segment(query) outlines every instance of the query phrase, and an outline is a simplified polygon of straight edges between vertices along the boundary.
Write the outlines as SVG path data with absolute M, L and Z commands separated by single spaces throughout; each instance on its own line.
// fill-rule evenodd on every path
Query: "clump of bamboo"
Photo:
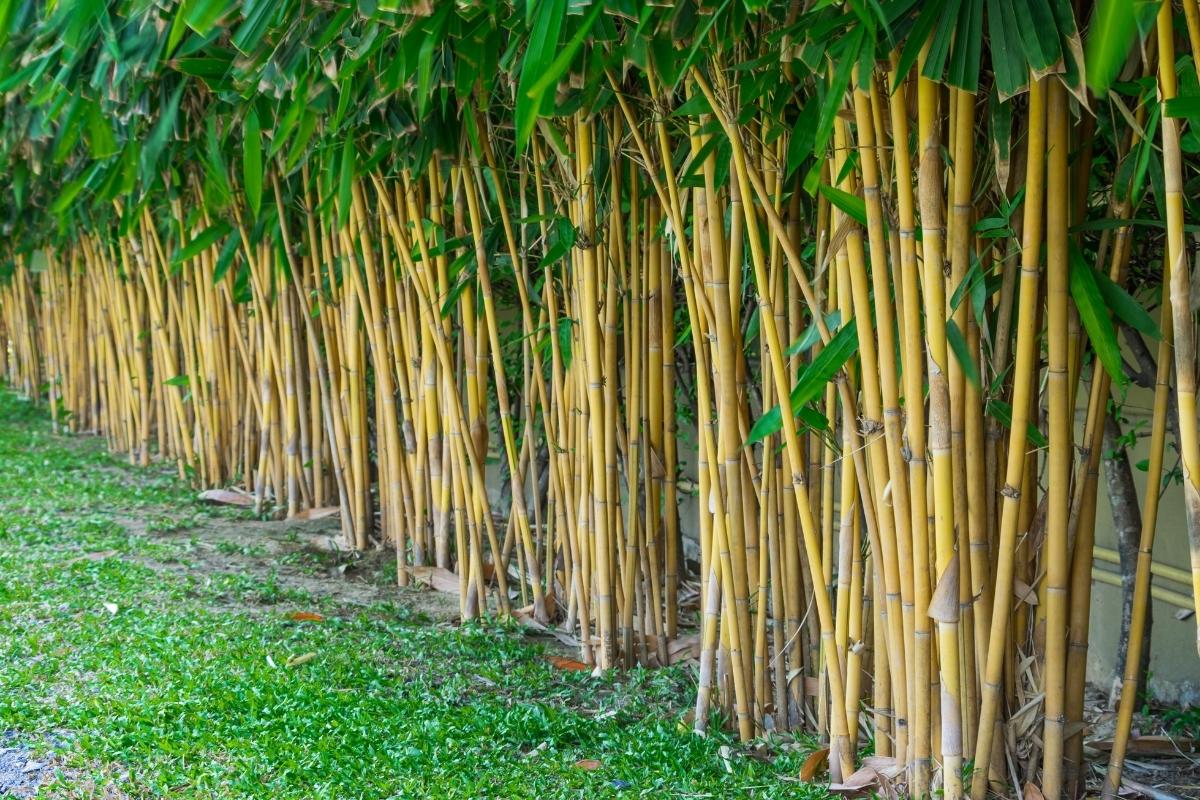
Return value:
M 0 54 L 11 67 L 0 151 L 11 167 L 0 295 L 0 373 L 12 388 L 47 404 L 56 429 L 99 434 L 134 463 L 167 462 L 196 487 L 240 486 L 261 514 L 295 518 L 337 512 L 346 547 L 395 549 L 398 583 L 456 588 L 463 618 L 515 617 L 573 643 L 583 664 L 602 670 L 696 659 L 695 729 L 703 735 L 719 711 L 741 738 L 812 731 L 828 742 L 833 780 L 852 774 L 866 736 L 874 737 L 877 768 L 918 796 L 982 797 L 1012 781 L 1036 781 L 1050 800 L 1083 792 L 1083 701 L 1102 433 L 1111 397 L 1124 382 L 1117 328 L 1159 340 L 1149 482 L 1159 484 L 1173 367 L 1186 504 L 1194 524 L 1199 470 L 1184 178 L 1175 78 L 1176 22 L 1164 3 L 1153 48 L 1094 37 L 1083 83 L 1078 22 L 1061 2 L 1034 21 L 1001 4 L 964 3 L 957 17 L 914 3 L 845 15 L 828 4 L 706 8 L 542 1 L 485 16 L 459 5 L 331 12 L 319 5 L 252 20 L 233 7 L 208 20 L 186 4 L 116 9 L 119 26 L 157 56 L 116 68 L 100 34 L 80 33 L 60 8 L 31 5 L 0 21 Z M 1160 107 L 1142 93 L 1122 115 L 1102 87 L 1157 64 Z M 1138 653 L 1131 650 L 1106 794 L 1116 793 L 1129 732 Z M 1166 237 L 1132 222 L 1157 213 L 1136 182 L 1161 169 Z M 1042 717 L 1036 748 L 1010 734 L 1011 714 L 1028 700 Z M 1161 332 L 1133 298 L 1166 286 Z M 51 76 L 113 73 L 107 95 Z M 1161 273 L 1132 272 L 1134 247 L 1163 258 Z M 1139 560 L 1133 632 L 1149 589 L 1149 561 Z M 1142 543 L 1152 544 L 1158 494 L 1149 492 Z M 1161 168 L 1145 149 L 1153 124 L 1161 126 Z

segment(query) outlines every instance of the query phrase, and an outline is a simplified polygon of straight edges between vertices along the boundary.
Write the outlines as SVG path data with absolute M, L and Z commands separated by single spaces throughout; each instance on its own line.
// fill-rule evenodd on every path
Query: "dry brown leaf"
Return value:
M 871 756 L 863 759 L 863 766 L 839 783 L 830 784 L 829 789 L 834 792 L 855 796 L 866 793 L 877 786 L 882 787 L 887 795 L 891 793 L 891 781 L 903 773 L 904 767 L 896 762 L 895 758 L 880 756 Z
M 445 568 L 426 566 L 417 566 L 410 568 L 413 578 L 417 581 L 424 584 L 437 591 L 449 594 L 458 595 L 459 591 L 459 576 Z
M 550 619 L 554 619 L 556 612 L 556 601 L 553 593 L 547 593 L 545 596 L 545 602 L 547 613 Z M 513 611 L 514 616 L 525 618 L 534 618 L 534 606 L 532 604 Z
M 1025 800 L 1044 800 L 1044 796 L 1041 790 L 1036 784 L 1030 782 L 1025 785 L 1023 793 Z
M 840 783 L 831 783 L 829 787 L 830 791 L 842 794 L 858 795 L 879 784 L 880 776 L 877 771 L 869 767 L 864 767 L 853 773 Z
M 1131 738 L 1127 744 L 1127 752 L 1148 755 L 1160 754 L 1173 756 L 1181 752 L 1192 752 L 1200 748 L 1200 744 L 1197 740 L 1185 738 L 1173 738 L 1166 736 L 1142 736 Z M 1105 752 L 1111 751 L 1113 747 L 1113 740 L 1088 741 L 1089 746 Z
M 698 635 L 692 635 L 679 637 L 667 644 L 669 664 L 674 664 L 693 659 L 698 659 L 700 655 L 700 640 Z
M 1024 602 L 1031 606 L 1038 606 L 1038 597 L 1035 589 L 1015 577 L 1013 580 L 1013 593 L 1016 599 L 1020 602 Z
M 802 766 L 800 772 L 800 777 L 804 782 L 812 781 L 818 773 L 823 769 L 827 762 L 829 753 L 829 748 L 823 748 L 813 752 L 807 757 Z
M 320 622 L 325 620 L 324 616 L 317 612 L 301 611 L 290 613 L 289 619 L 296 621 L 301 621 Z
M 340 511 L 339 506 L 323 506 L 325 507 L 312 508 L 301 511 L 295 514 L 291 519 L 298 520 L 317 520 L 326 518 L 337 515 Z
M 560 656 L 545 656 L 546 661 L 559 670 L 583 672 L 591 672 L 592 668 L 582 662 L 572 659 Z
M 582 759 L 575 762 L 574 767 L 582 770 L 593 771 L 600 769 L 602 765 L 601 761 L 594 759 Z
M 200 492 L 199 499 L 204 501 L 217 504 L 233 505 L 245 507 L 253 506 L 255 501 L 253 496 L 242 492 L 226 489 L 211 489 Z
M 888 756 L 881 756 L 874 755 L 863 757 L 862 767 L 874 769 L 877 772 L 884 778 L 890 780 L 902 774 L 905 769 L 904 765 L 898 763 L 895 758 Z
M 302 665 L 311 661 L 316 657 L 316 652 L 308 652 L 303 654 L 290 657 L 286 662 L 285 666 L 290 668 Z

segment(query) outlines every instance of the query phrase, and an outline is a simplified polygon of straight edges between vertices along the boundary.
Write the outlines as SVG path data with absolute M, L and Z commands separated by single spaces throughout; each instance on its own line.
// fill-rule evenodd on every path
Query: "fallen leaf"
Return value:
M 732 749 L 728 745 L 724 745 L 719 748 L 718 753 L 722 761 L 725 771 L 729 774 L 733 774 L 734 771 L 731 762 L 733 754 Z
M 547 614 L 550 619 L 554 618 L 556 614 L 556 601 L 553 593 L 547 593 L 544 595 Z M 534 618 L 534 606 L 531 604 L 514 610 L 513 615 L 520 618 Z
M 199 495 L 199 499 L 212 503 L 248 507 L 254 505 L 254 497 L 246 493 L 227 489 L 211 489 L 203 491 Z
M 339 506 L 326 506 L 324 507 L 312 508 L 301 511 L 295 514 L 291 519 L 298 520 L 317 520 L 327 518 L 339 514 L 340 510 Z
M 1044 796 L 1041 790 L 1036 784 L 1030 782 L 1025 784 L 1023 795 L 1026 800 L 1044 800 Z
M 289 657 L 285 665 L 287 667 L 296 667 L 312 661 L 316 656 L 316 652 L 308 652 L 303 654 Z
M 593 671 L 591 667 L 579 661 L 561 656 L 555 656 L 551 655 L 545 657 L 548 662 L 557 669 L 567 671 L 589 672 Z
M 410 567 L 413 579 L 437 591 L 457 596 L 459 593 L 460 577 L 446 568 L 424 566 Z
M 903 773 L 905 769 L 904 765 L 898 763 L 894 757 L 873 755 L 864 757 L 862 761 L 862 766 L 873 769 L 877 772 L 884 778 L 889 780 L 898 776 Z
M 898 764 L 894 758 L 878 756 L 864 758 L 862 767 L 839 783 L 834 783 L 829 786 L 830 791 L 851 795 L 859 795 L 876 786 L 884 786 L 903 772 L 904 767 Z
M 671 665 L 692 659 L 698 659 L 700 655 L 700 637 L 694 634 L 687 636 L 681 636 L 668 643 L 668 660 Z
M 1200 740 L 1185 738 L 1175 738 L 1164 736 L 1149 735 L 1133 737 L 1127 742 L 1127 751 L 1131 753 L 1138 753 L 1147 755 L 1160 754 L 1173 756 L 1180 752 L 1193 752 L 1200 749 Z M 1112 740 L 1088 741 L 1089 746 L 1105 752 L 1111 751 L 1114 744 Z
M 114 556 L 118 554 L 118 550 L 107 550 L 104 551 L 89 553 L 72 558 L 64 562 L 65 566 L 83 561 L 100 561 Z
M 582 759 L 575 762 L 574 767 L 580 769 L 588 771 L 594 771 L 601 768 L 602 764 L 598 759 Z
M 800 776 L 803 781 L 812 781 L 816 775 L 824 766 L 827 762 L 829 753 L 829 748 L 823 748 L 813 752 L 807 757 L 802 766 L 800 772 Z
M 529 759 L 536 758 L 549 747 L 549 742 L 544 741 L 532 750 L 524 754 L 524 758 Z
M 296 621 L 303 621 L 320 622 L 325 620 L 324 616 L 317 612 L 301 611 L 290 613 L 289 619 Z

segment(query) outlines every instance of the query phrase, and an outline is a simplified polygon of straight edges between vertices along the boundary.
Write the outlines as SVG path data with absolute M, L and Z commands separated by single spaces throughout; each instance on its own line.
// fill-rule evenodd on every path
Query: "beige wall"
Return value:
M 1149 686 L 1152 695 L 1167 702 L 1200 705 L 1200 657 L 1196 649 L 1196 621 L 1194 614 L 1183 620 L 1176 619 L 1177 606 L 1153 599 Z M 1120 628 L 1121 588 L 1094 580 L 1088 665 L 1088 679 L 1106 688 L 1123 667 L 1116 652 Z M 1173 484 L 1166 489 L 1161 501 L 1153 556 L 1154 562 L 1187 570 L 1189 566 L 1189 549 L 1181 486 Z M 1128 393 L 1124 413 L 1131 427 L 1138 421 L 1146 421 L 1140 431 L 1149 433 L 1153 392 L 1132 387 Z M 1102 477 L 1097 509 L 1096 545 L 1116 550 L 1110 508 Z M 1152 584 L 1191 597 L 1191 588 L 1154 575 Z M 1129 453 L 1133 464 L 1148 457 L 1148 439 L 1139 439 L 1137 448 Z M 1177 462 L 1169 432 L 1163 471 L 1170 470 Z M 1143 507 L 1145 495 L 1145 473 L 1134 470 L 1134 476 Z M 1118 565 L 1096 561 L 1096 567 L 1118 574 Z

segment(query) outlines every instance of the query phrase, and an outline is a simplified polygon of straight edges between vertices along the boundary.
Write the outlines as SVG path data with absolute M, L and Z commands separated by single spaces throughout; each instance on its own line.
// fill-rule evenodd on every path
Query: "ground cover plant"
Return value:
M 823 789 L 791 782 L 811 747 L 772 748 L 768 759 L 739 750 L 728 736 L 696 737 L 681 723 L 694 680 L 683 667 L 594 678 L 589 673 L 558 669 L 545 659 L 549 651 L 510 626 L 455 625 L 429 617 L 409 594 L 377 590 L 373 604 L 347 604 L 338 580 L 325 580 L 316 593 L 265 578 L 229 547 L 224 569 L 202 564 L 196 548 L 230 515 L 199 505 L 192 491 L 167 470 L 136 470 L 108 455 L 97 439 L 53 436 L 43 411 L 0 391 L 0 611 L 0 726 L 49 765 L 39 797 L 74 798 L 468 798 L 681 797 L 685 796 L 824 797 Z M 46 465 L 54 465 L 58 480 L 42 480 Z

